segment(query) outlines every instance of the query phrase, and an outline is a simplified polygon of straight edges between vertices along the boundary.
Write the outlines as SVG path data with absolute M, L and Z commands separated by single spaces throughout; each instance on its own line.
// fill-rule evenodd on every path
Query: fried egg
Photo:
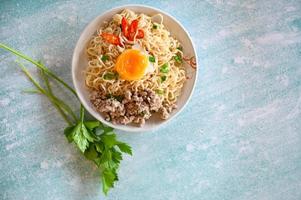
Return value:
M 142 79 L 145 74 L 150 73 L 154 71 L 154 67 L 152 63 L 149 60 L 149 54 L 140 46 L 136 44 L 134 45 L 133 45 L 132 49 L 128 49 L 122 52 L 117 59 L 115 67 L 115 69 L 118 73 L 121 79 L 132 81 L 130 80 L 138 80 Z

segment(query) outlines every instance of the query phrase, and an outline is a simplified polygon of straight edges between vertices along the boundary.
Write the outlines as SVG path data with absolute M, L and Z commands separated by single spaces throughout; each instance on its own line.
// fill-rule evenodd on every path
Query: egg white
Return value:
M 133 45 L 132 48 L 132 49 L 139 50 L 143 55 L 147 57 L 148 65 L 145 70 L 144 73 L 145 76 L 148 73 L 153 73 L 155 70 L 153 63 L 150 62 L 149 59 L 150 56 L 147 51 L 144 50 L 143 47 L 142 47 L 138 44 L 137 43 Z

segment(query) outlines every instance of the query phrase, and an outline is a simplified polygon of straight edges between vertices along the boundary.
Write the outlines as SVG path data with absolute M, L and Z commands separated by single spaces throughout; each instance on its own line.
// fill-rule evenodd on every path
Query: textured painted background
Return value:
M 301 199 L 301 0 L 276 0 L 246 1 L 242 0 L 172 1 L 69 1 L 17 1 L 1 0 L 0 5 L 0 41 L 10 45 L 35 58 L 43 60 L 51 69 L 71 83 L 70 66 L 73 48 L 81 32 L 88 22 L 104 11 L 115 6 L 134 2 L 158 7 L 174 15 L 190 32 L 196 45 L 199 56 L 199 78 L 193 98 L 185 110 L 173 121 L 158 131 L 140 134 L 118 132 L 121 139 L 133 146 L 134 156 L 125 158 L 120 169 L 120 181 L 106 199 L 126 200 L 213 199 L 250 200 L 259 199 L 284 200 Z M 0 50 L 0 185 L 0 199 L 18 200 L 23 199 L 37 200 L 70 199 L 103 199 L 98 173 L 90 162 L 86 161 L 73 145 L 68 144 L 62 132 L 65 125 L 58 114 L 45 99 L 39 96 L 21 94 L 20 90 L 32 87 L 14 63 L 14 57 L 6 52 Z M 31 66 L 31 71 L 35 73 L 35 69 Z

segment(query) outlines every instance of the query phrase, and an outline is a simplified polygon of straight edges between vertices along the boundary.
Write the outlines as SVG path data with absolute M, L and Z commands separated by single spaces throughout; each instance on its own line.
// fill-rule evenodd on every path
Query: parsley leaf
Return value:
M 102 137 L 102 139 L 105 145 L 109 148 L 113 147 L 116 143 L 117 145 L 116 136 L 115 134 L 103 134 Z
M 81 129 L 83 130 L 81 130 L 86 139 L 90 142 L 93 142 L 94 140 L 93 136 L 91 134 L 83 123 L 81 123 Z
M 88 140 L 87 139 L 82 131 L 82 127 L 81 125 L 83 124 L 79 123 L 74 129 L 73 136 L 73 140 L 77 145 L 80 150 L 84 153 L 87 148 L 88 148 L 89 144 Z
M 93 160 L 97 158 L 98 154 L 96 150 L 95 144 L 91 144 L 88 149 L 84 152 L 84 155 L 87 159 L 92 160 Z
M 114 170 L 105 169 L 102 173 L 102 177 L 103 191 L 105 194 L 106 195 L 110 188 L 114 187 L 114 181 L 118 179 L 116 175 L 116 172 L 112 171 Z
M 105 125 L 101 123 L 100 126 L 95 129 L 95 133 L 97 136 L 101 136 L 100 135 L 112 132 L 114 129 L 111 127 Z
M 125 143 L 118 143 L 117 146 L 119 147 L 120 151 L 121 151 L 130 155 L 132 155 L 132 151 L 130 146 Z
M 84 124 L 86 127 L 87 128 L 90 130 L 92 130 L 97 127 L 100 126 L 100 122 L 98 121 L 85 121 Z
M 101 153 L 104 151 L 104 147 L 105 148 L 103 143 L 100 142 L 96 143 L 95 144 L 96 152 L 97 150 L 100 154 Z
M 118 164 L 119 164 L 122 159 L 122 154 L 121 153 L 117 151 L 113 148 L 112 151 L 112 161 Z
M 102 153 L 102 154 L 100 158 L 100 163 L 102 164 L 110 160 L 111 160 L 112 156 L 111 150 L 110 152 L 108 149 L 105 149 Z
M 103 191 L 105 194 L 114 186 L 114 182 L 118 180 L 117 170 L 118 170 L 120 162 L 123 158 L 122 157 L 122 153 L 132 155 L 132 151 L 130 146 L 123 142 L 118 141 L 116 135 L 113 131 L 113 128 L 104 125 L 100 122 L 96 121 L 83 121 L 85 122 L 80 122 L 74 127 L 71 126 L 65 129 L 66 136 L 71 138 L 78 147 L 84 154 L 86 158 L 94 162 L 102 171 L 102 175 Z

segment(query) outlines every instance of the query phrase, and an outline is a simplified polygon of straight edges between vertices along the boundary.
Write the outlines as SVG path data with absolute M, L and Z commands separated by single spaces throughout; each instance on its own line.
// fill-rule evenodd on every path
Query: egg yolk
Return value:
M 118 73 L 121 78 L 121 79 L 128 80 L 137 80 L 141 79 L 144 75 L 147 67 L 148 65 L 148 60 L 147 56 L 142 53 L 138 50 L 134 49 L 128 49 L 123 52 L 117 59 L 116 66 L 115 64 L 115 69 Z

